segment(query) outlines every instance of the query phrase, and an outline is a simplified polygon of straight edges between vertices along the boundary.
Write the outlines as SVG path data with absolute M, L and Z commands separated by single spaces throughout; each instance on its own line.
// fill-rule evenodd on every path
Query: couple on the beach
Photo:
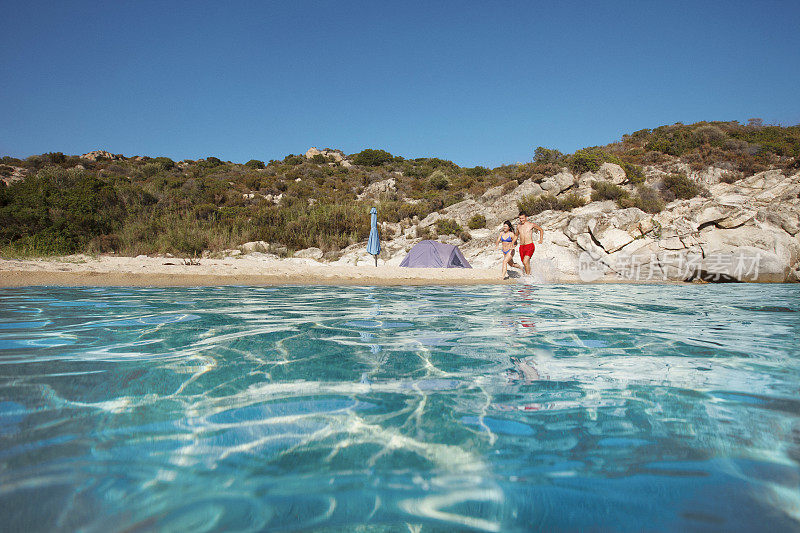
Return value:
M 530 260 L 534 252 L 535 248 L 533 240 L 533 230 L 536 229 L 539 233 L 539 245 L 543 242 L 544 231 L 540 226 L 528 220 L 526 212 L 519 212 L 519 224 L 515 230 L 511 222 L 507 220 L 503 223 L 503 228 L 497 240 L 497 245 L 503 253 L 502 266 L 502 279 L 506 278 L 508 267 L 519 268 L 526 274 L 531 274 Z M 514 262 L 515 247 L 519 242 L 520 258 L 523 264 L 522 266 Z

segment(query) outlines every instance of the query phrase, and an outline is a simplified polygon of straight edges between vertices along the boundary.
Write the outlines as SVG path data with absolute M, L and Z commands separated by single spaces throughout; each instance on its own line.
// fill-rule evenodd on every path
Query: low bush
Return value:
M 617 157 L 597 148 L 588 148 L 576 151 L 572 156 L 567 157 L 567 162 L 571 170 L 576 174 L 581 174 L 585 172 L 596 172 L 604 162 L 607 162 L 622 165 L 622 161 Z
M 664 188 L 664 195 L 668 200 L 677 199 L 690 199 L 699 195 L 702 190 L 698 184 L 684 175 L 680 174 L 672 174 L 664 177 L 662 180 Z
M 618 199 L 619 206 L 624 208 L 635 207 L 640 209 L 645 212 L 653 214 L 662 211 L 665 207 L 663 199 L 657 190 L 646 185 L 641 184 L 637 188 L 636 195 Z
M 547 210 L 558 210 L 558 199 L 552 195 L 528 195 L 520 199 L 517 203 L 518 207 L 521 212 L 525 212 L 528 216 L 532 216 Z
M 265 168 L 265 164 L 264 162 L 259 160 L 252 159 L 245 163 L 245 167 L 246 166 L 253 169 L 263 169 Z
M 507 194 L 516 189 L 519 184 L 519 182 L 515 181 L 508 181 L 502 185 L 502 194 Z
M 558 210 L 565 211 L 570 211 L 573 209 L 587 205 L 587 201 L 576 193 L 570 193 L 559 199 L 558 206 Z
M 352 162 L 357 165 L 368 166 L 380 166 L 385 163 L 393 161 L 394 157 L 392 154 L 384 150 L 376 149 L 366 149 L 352 156 Z
M 471 168 L 465 168 L 465 172 L 468 176 L 477 177 L 482 177 L 488 175 L 491 171 L 485 167 L 479 166 Z
M 450 184 L 446 174 L 440 170 L 435 170 L 428 179 L 429 187 L 436 190 L 443 190 L 448 189 Z
M 554 149 L 550 149 L 540 146 L 535 149 L 534 154 L 534 162 L 539 163 L 556 163 L 562 160 L 565 156 L 558 150 Z
M 160 156 L 162 157 L 157 157 L 151 160 L 151 162 L 159 164 L 165 170 L 172 170 L 175 166 L 175 162 L 171 158 Z
M 475 214 L 469 219 L 468 224 L 469 229 L 476 229 L 485 228 L 486 224 L 486 219 L 484 215 L 480 214 Z
M 141 167 L 141 171 L 145 178 L 149 178 L 154 176 L 160 173 L 165 170 L 163 166 L 159 163 L 153 162 L 149 162 Z
M 616 201 L 629 196 L 628 191 L 621 187 L 612 183 L 604 181 L 597 181 L 592 183 L 592 190 L 591 197 L 592 201 L 597 201 L 612 200 Z
M 418 224 L 415 228 L 415 233 L 417 238 L 426 239 L 432 239 L 433 237 L 431 230 L 429 226 L 424 227 Z
M 290 154 L 284 158 L 283 163 L 287 165 L 293 166 L 302 165 L 306 160 L 305 156 Z
M 463 232 L 463 228 L 453 219 L 441 219 L 436 222 L 436 230 L 437 234 L 442 235 L 450 234 L 457 235 L 461 234 Z
M 587 201 L 574 193 L 572 193 L 560 199 L 550 195 L 529 195 L 524 197 L 516 203 L 520 211 L 524 212 L 529 216 L 535 215 L 548 210 L 561 211 L 569 211 L 577 207 L 585 206 Z
M 623 162 L 622 167 L 626 174 L 626 178 L 629 183 L 636 184 L 644 183 L 646 178 L 645 177 L 643 170 L 640 166 L 627 162 Z

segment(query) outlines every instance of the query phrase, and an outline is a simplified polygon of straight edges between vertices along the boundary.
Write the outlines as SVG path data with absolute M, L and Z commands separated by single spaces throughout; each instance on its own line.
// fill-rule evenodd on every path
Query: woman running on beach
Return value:
M 523 268 L 514 262 L 515 246 L 516 246 L 517 236 L 514 231 L 513 224 L 507 220 L 503 224 L 503 228 L 496 241 L 498 248 L 503 252 L 502 265 L 502 279 L 505 279 L 508 267 Z

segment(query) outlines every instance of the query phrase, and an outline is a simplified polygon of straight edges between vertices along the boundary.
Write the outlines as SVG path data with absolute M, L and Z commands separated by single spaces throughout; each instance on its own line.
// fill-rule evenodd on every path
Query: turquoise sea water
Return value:
M 433 287 L 28 288 L 0 290 L 0 522 L 2 531 L 240 531 L 323 530 L 451 531 L 455 530 L 798 531 L 800 520 L 800 285 L 649 285 L 519 286 Z

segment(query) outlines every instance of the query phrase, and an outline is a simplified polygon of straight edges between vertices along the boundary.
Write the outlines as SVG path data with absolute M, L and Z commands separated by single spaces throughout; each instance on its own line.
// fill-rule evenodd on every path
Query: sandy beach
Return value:
M 498 268 L 449 269 L 441 268 L 412 268 L 364 265 L 350 266 L 321 263 L 311 259 L 272 259 L 255 254 L 219 259 L 200 259 L 198 264 L 187 265 L 183 258 L 155 257 L 122 257 L 110 255 L 91 256 L 77 255 L 57 258 L 14 260 L 0 259 L 0 286 L 60 285 L 75 286 L 168 286 L 273 285 L 460 285 L 514 283 L 514 279 L 500 280 Z

